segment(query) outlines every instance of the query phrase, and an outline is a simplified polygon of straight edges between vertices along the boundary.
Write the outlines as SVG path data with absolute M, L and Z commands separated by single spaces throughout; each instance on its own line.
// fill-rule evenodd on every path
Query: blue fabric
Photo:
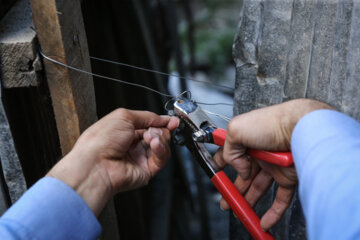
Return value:
M 39 240 L 58 239 L 95 239 L 101 234 L 101 227 L 96 218 L 85 202 L 74 190 L 64 183 L 54 178 L 46 177 L 40 180 L 23 195 L 0 219 L 0 239 L 35 239 Z
M 328 110 L 318 110 L 308 114 L 300 120 L 293 131 L 292 140 L 292 151 L 299 179 L 299 194 L 307 224 L 307 231 L 309 239 L 360 239 L 360 124 L 353 119 L 339 112 Z

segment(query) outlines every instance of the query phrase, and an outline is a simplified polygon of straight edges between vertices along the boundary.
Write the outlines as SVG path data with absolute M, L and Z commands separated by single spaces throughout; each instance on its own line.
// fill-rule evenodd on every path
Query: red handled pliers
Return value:
M 260 226 L 260 220 L 255 212 L 226 175 L 217 165 L 210 154 L 205 148 L 204 143 L 213 143 L 219 146 L 224 146 L 226 134 L 226 130 L 218 128 L 212 122 L 204 111 L 194 102 L 186 98 L 179 98 L 174 101 L 173 108 L 173 115 L 178 116 L 181 120 L 180 126 L 176 131 L 176 137 L 182 138 L 182 142 L 190 151 L 194 157 L 205 171 L 210 178 L 214 185 L 230 206 L 238 218 L 243 224 L 254 239 L 274 239 L 272 235 L 268 232 L 264 232 Z M 290 167 L 293 163 L 291 152 L 271 152 L 253 149 L 248 149 L 247 154 L 252 157 L 274 164 L 285 167 Z

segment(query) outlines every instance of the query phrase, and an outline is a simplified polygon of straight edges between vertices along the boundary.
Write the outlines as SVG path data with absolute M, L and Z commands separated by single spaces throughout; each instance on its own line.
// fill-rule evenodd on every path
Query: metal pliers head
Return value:
M 175 136 L 176 142 L 186 145 L 197 161 L 206 172 L 210 178 L 219 171 L 221 170 L 213 159 L 211 155 L 205 147 L 203 143 L 205 142 L 212 143 L 213 139 L 212 133 L 218 128 L 216 126 L 202 109 L 196 103 L 191 100 L 187 98 L 177 98 L 174 102 L 172 111 L 175 116 L 179 117 L 181 122 L 178 129 L 175 132 Z

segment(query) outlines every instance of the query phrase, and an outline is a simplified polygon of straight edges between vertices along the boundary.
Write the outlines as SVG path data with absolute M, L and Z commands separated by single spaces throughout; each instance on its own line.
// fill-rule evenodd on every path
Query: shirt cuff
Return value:
M 16 226 L 21 227 L 23 234 L 27 234 L 27 236 L 36 239 L 95 239 L 101 234 L 101 227 L 97 219 L 83 199 L 70 187 L 58 179 L 50 177 L 46 177 L 41 179 L 22 196 L 1 218 L 1 222 L 7 223 L 8 227 Z
M 317 159 L 322 160 L 326 152 L 331 152 L 335 149 L 343 149 L 342 146 L 346 147 L 352 139 L 358 139 L 360 136 L 360 124 L 352 118 L 342 113 L 332 110 L 324 110 L 318 110 L 311 112 L 303 117 L 296 125 L 292 134 L 291 145 L 292 153 L 299 178 L 302 178 L 305 169 L 311 168 L 317 164 Z
M 307 222 L 308 235 L 310 239 L 359 239 L 358 219 L 360 215 L 360 210 L 359 206 L 360 198 L 359 190 L 360 180 L 359 175 L 360 163 L 359 159 L 360 153 L 360 125 L 357 121 L 342 113 L 331 110 L 318 110 L 308 114 L 301 119 L 295 127 L 292 135 L 291 146 L 294 160 L 299 180 L 299 189 L 300 199 Z

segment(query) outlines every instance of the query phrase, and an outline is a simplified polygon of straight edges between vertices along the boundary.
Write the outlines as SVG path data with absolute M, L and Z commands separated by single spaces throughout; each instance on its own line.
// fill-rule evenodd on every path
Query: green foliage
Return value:
M 241 1 L 237 0 L 224 0 L 220 1 L 216 0 L 203 0 L 201 5 L 194 11 L 195 29 L 195 52 L 196 64 L 199 66 L 205 66 L 209 69 L 209 73 L 218 76 L 224 73 L 226 67 L 233 64 L 232 61 L 232 46 L 241 6 Z M 185 60 L 188 64 L 189 54 L 187 43 L 187 27 L 184 21 L 180 25 L 180 37 L 183 44 Z
M 226 28 L 224 29 L 216 29 L 216 30 L 209 28 L 205 29 L 199 29 L 197 32 L 195 37 L 196 41 L 196 49 L 195 53 L 197 58 L 197 63 L 201 65 L 208 65 L 213 72 L 217 74 L 221 74 L 221 73 L 226 66 L 231 63 L 231 52 L 234 35 L 234 30 Z
M 203 0 L 205 6 L 208 8 L 213 11 L 217 11 L 215 10 L 218 9 L 228 5 L 232 5 L 233 3 L 237 1 L 237 2 L 240 0 Z

